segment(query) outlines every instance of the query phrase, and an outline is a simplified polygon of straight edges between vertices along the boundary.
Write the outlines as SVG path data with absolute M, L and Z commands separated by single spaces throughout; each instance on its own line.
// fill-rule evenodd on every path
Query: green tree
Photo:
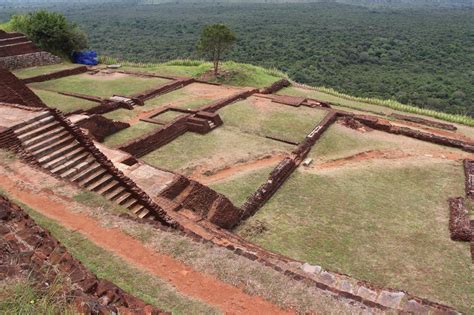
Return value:
M 34 12 L 23 15 L 14 15 L 10 22 L 11 28 L 15 31 L 23 33 L 31 40 L 42 49 L 58 55 L 66 56 L 70 57 L 74 51 L 78 51 L 88 47 L 86 34 L 78 28 L 76 24 L 68 22 L 64 15 L 44 10 Z
M 214 24 L 205 26 L 201 34 L 200 39 L 198 43 L 198 50 L 203 54 L 207 56 L 212 59 L 214 67 L 214 74 L 217 75 L 220 60 L 223 54 L 230 49 L 236 40 L 236 36 L 226 25 L 222 24 Z

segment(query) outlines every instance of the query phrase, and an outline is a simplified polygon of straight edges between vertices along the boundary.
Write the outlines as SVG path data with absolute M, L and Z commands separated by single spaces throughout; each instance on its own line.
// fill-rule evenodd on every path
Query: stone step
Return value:
M 112 181 L 107 182 L 107 184 L 102 185 L 98 188 L 95 189 L 95 191 L 101 195 L 104 195 L 112 190 L 117 186 L 120 184 L 114 179 L 110 180 Z
M 74 176 L 70 181 L 77 182 L 79 186 L 83 187 L 84 186 L 90 181 L 99 176 L 100 176 L 106 172 L 106 171 L 101 165 L 97 163 L 97 165 L 94 164 L 90 166 L 90 167 L 79 174 Z
M 30 131 L 32 131 L 39 128 L 40 127 L 52 122 L 55 121 L 55 117 L 51 115 L 49 115 L 45 117 L 35 121 L 22 127 L 13 129 L 16 135 L 20 135 Z
M 124 206 L 126 208 L 131 209 L 131 207 L 135 206 L 138 202 L 135 198 L 131 197 L 133 198 L 130 198 L 125 202 L 120 205 Z
M 40 158 L 61 149 L 62 148 L 74 142 L 75 140 L 70 134 L 66 137 L 62 138 L 55 141 L 51 143 L 45 143 L 44 146 L 36 147 L 36 149 L 34 150 L 27 148 L 28 151 L 32 153 L 35 157 L 39 159 Z
M 109 200 L 113 200 L 117 197 L 118 197 L 125 191 L 125 187 L 119 183 L 114 189 L 110 190 L 109 191 L 109 192 L 104 195 L 105 198 Z
M 113 177 L 110 175 L 106 173 L 103 176 L 93 179 L 85 185 L 86 189 L 93 191 L 94 190 L 99 189 L 99 188 L 113 180 Z
M 51 172 L 62 176 L 63 173 L 67 173 L 71 170 L 75 170 L 73 169 L 79 164 L 85 160 L 86 160 L 89 155 L 89 153 L 85 151 L 84 151 L 77 155 L 73 158 L 65 160 L 64 163 L 61 164 L 54 168 L 49 169 Z
M 144 206 L 140 204 L 138 204 L 136 205 L 130 209 L 132 212 L 132 213 L 136 214 L 143 209 L 144 209 Z
M 141 212 L 136 213 L 138 217 L 143 219 L 144 218 L 150 213 L 150 211 L 144 208 L 140 211 Z
M 23 143 L 24 147 L 31 152 L 34 152 L 46 147 L 54 143 L 62 140 L 69 136 L 70 137 L 71 137 L 69 133 L 65 130 L 54 135 L 52 135 L 46 138 L 42 141 L 34 144 L 29 144 Z
M 80 147 L 79 143 L 75 141 L 72 142 L 53 152 L 45 156 L 41 157 L 38 161 L 41 165 L 42 164 L 49 162 L 62 156 Z
M 27 146 L 31 146 L 41 142 L 59 133 L 67 132 L 64 127 L 53 124 L 51 129 L 51 126 L 48 126 L 47 130 L 38 134 L 38 135 L 29 138 L 25 138 L 25 137 L 21 138 L 19 137 L 25 147 Z
M 65 172 L 61 174 L 61 177 L 71 180 L 71 178 L 72 178 L 81 173 L 85 170 L 87 169 L 89 170 L 91 166 L 92 165 L 96 163 L 95 159 L 88 154 L 86 157 L 86 159 L 76 165 Z
M 117 196 L 114 201 L 118 204 L 121 205 L 121 204 L 126 202 L 127 200 L 131 195 L 131 193 L 124 191 L 124 193 L 121 193 L 120 196 Z
M 32 139 L 39 136 L 41 137 L 44 133 L 49 131 L 53 129 L 60 128 L 64 129 L 65 128 L 61 126 L 58 121 L 53 121 L 40 127 L 20 135 L 17 135 L 21 142 L 30 139 Z
M 67 161 L 72 159 L 80 155 L 85 151 L 82 147 L 79 147 L 74 150 L 67 153 L 59 157 L 44 164 L 43 165 L 46 169 L 50 169 L 55 168 L 61 165 Z
M 19 130 L 24 127 L 42 119 L 47 117 L 52 116 L 50 112 L 44 112 L 40 114 L 39 114 L 31 119 L 23 122 L 14 126 L 13 128 L 14 132 L 15 130 Z

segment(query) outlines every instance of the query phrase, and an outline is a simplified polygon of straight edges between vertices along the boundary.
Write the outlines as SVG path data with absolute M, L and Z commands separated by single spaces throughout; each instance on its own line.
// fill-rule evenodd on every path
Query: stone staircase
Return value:
M 95 192 L 116 203 L 128 209 L 140 218 L 146 218 L 151 212 L 136 200 L 123 184 L 116 180 L 107 170 L 104 166 L 100 164 L 92 154 L 77 141 L 74 137 L 56 118 L 51 112 L 44 112 L 32 119 L 15 126 L 12 128 L 14 133 L 20 141 L 24 151 L 30 155 L 42 168 L 61 178 L 74 183 L 87 190 Z

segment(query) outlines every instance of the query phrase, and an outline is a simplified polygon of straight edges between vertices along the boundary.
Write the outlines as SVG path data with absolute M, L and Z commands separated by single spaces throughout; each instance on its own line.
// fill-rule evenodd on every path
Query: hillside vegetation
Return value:
M 253 4 L 249 3 L 227 4 L 202 3 L 198 4 L 174 3 L 153 5 L 105 4 L 100 5 L 60 4 L 50 5 L 51 9 L 60 11 L 86 31 L 91 47 L 102 54 L 139 62 L 156 62 L 179 58 L 197 58 L 196 44 L 203 25 L 213 23 L 226 23 L 236 34 L 238 39 L 234 50 L 227 55 L 227 59 L 279 69 L 288 73 L 296 81 L 312 85 L 329 87 L 354 96 L 393 99 L 403 103 L 450 113 L 474 115 L 474 91 L 472 62 L 473 58 L 473 47 L 470 35 L 474 25 L 472 8 L 458 9 L 437 9 L 433 8 L 407 9 L 371 8 L 332 3 Z M 0 19 L 7 20 L 10 13 L 29 8 L 0 12 Z

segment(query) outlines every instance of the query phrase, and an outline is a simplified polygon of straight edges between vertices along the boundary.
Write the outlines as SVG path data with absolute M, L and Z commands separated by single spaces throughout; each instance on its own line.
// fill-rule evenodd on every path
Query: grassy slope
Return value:
M 239 132 L 236 128 L 228 127 L 224 125 L 205 135 L 201 135 L 194 133 L 187 133 L 168 144 L 141 158 L 148 163 L 167 169 L 186 172 L 200 165 L 208 163 L 212 163 L 214 167 L 220 166 L 221 167 L 261 156 L 275 152 L 288 151 L 291 146 L 280 143 L 260 137 Z
M 87 74 L 82 74 L 80 75 L 74 76 L 43 82 L 30 84 L 30 87 L 40 89 L 45 89 L 63 92 L 72 92 L 102 97 L 110 97 L 116 94 L 126 96 L 153 88 L 157 87 L 168 81 L 160 78 L 145 78 L 129 76 L 125 76 L 111 79 L 99 79 Z
M 169 284 L 159 278 L 142 271 L 130 265 L 120 258 L 109 252 L 97 246 L 85 238 L 80 234 L 69 230 L 20 203 L 23 209 L 27 211 L 36 222 L 38 224 L 45 228 L 68 249 L 70 253 L 84 264 L 84 266 L 101 278 L 107 279 L 120 287 L 127 292 L 129 292 L 142 299 L 146 302 L 165 310 L 170 311 L 174 314 L 218 314 L 219 311 L 197 300 L 182 295 L 178 292 Z
M 463 171 L 460 163 L 440 160 L 424 160 L 415 162 L 368 163 L 365 167 L 347 168 L 311 173 L 299 170 L 293 174 L 273 198 L 255 215 L 238 228 L 237 233 L 244 233 L 247 227 L 255 225 L 260 221 L 270 230 L 250 239 L 270 250 L 279 252 L 292 257 L 320 265 L 328 269 L 341 272 L 385 286 L 408 290 L 414 294 L 453 305 L 464 311 L 473 311 L 471 303 L 473 299 L 471 266 L 468 244 L 450 241 L 448 227 L 447 197 L 463 195 Z M 338 133 L 317 144 L 314 151 L 335 157 L 348 155 L 342 147 L 332 147 L 330 143 L 338 143 Z M 359 150 L 364 146 L 356 144 L 346 148 L 351 152 Z M 377 141 L 364 142 L 377 149 L 381 143 Z M 341 141 L 348 143 L 355 140 L 350 138 Z
M 62 285 L 59 281 L 44 289 L 37 287 L 33 280 L 27 278 L 19 277 L 19 278 L 0 281 L 0 313 L 5 315 L 28 314 L 78 314 L 77 310 L 70 306 L 67 301 L 67 297 L 61 294 Z
M 275 70 L 267 69 L 247 64 L 238 63 L 231 61 L 221 62 L 221 71 L 232 74 L 210 80 L 214 82 L 238 86 L 247 86 L 262 87 L 267 86 L 287 75 Z M 121 63 L 124 70 L 128 70 L 158 73 L 162 75 L 177 76 L 185 76 L 198 78 L 207 72 L 211 71 L 213 63 L 196 60 L 175 60 L 164 63 L 154 64 L 140 64 L 125 62 L 121 62 L 107 57 L 103 61 L 109 64 L 114 63 Z
M 98 103 L 73 97 L 62 95 L 55 92 L 33 89 L 33 91 L 36 95 L 40 97 L 42 101 L 50 107 L 56 108 L 66 113 L 74 111 L 81 109 L 85 110 L 99 105 Z

